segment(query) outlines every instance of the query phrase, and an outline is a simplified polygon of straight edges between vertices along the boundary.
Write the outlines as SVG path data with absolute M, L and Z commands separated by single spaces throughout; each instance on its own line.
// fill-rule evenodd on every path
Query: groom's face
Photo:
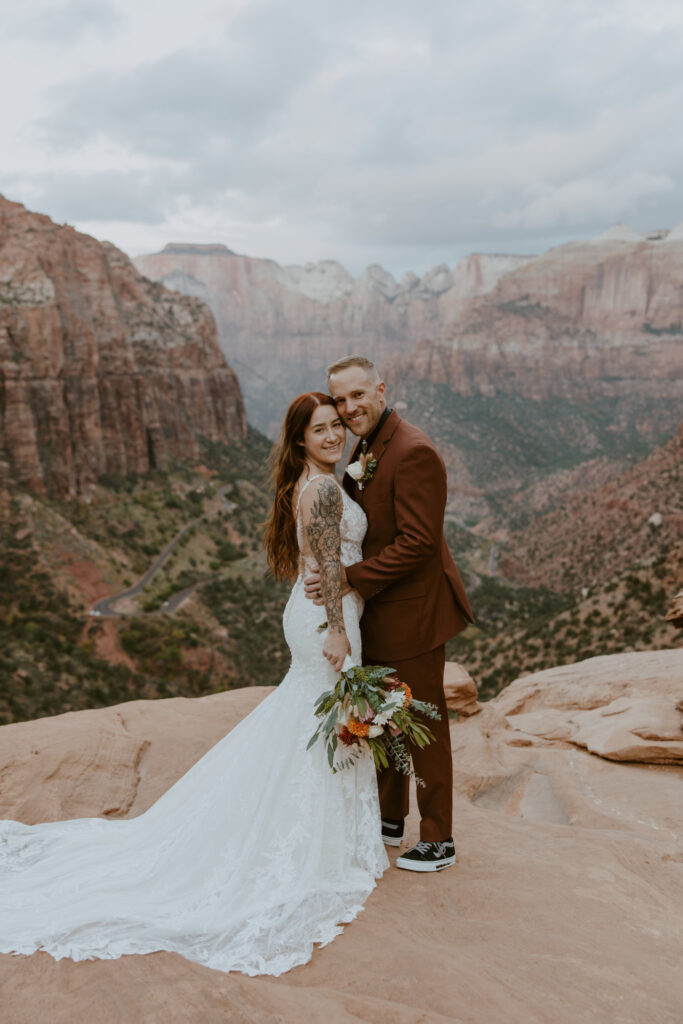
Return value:
M 368 437 L 378 422 L 386 406 L 385 384 L 362 367 L 350 366 L 331 375 L 328 384 L 330 395 L 334 399 L 339 416 L 352 433 L 360 437 Z

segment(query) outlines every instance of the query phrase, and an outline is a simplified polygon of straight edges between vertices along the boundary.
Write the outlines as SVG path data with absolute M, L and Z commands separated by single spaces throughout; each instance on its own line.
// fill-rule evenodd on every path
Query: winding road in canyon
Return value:
M 213 518 L 220 511 L 231 511 L 237 506 L 232 502 L 224 500 L 221 508 L 198 516 L 186 523 L 164 547 L 152 564 L 135 584 L 117 593 L 100 599 L 90 608 L 89 615 L 97 617 L 118 617 L 130 615 L 132 613 L 117 610 L 116 606 L 123 598 L 134 598 L 151 582 L 190 530 L 203 520 Z M 170 614 L 175 611 L 190 594 L 213 577 L 207 577 L 177 591 L 157 611 L 146 614 Z M 225 493 L 232 487 L 228 484 L 220 488 L 216 493 L 217 498 L 224 498 Z M 139 610 L 136 615 L 145 614 Z

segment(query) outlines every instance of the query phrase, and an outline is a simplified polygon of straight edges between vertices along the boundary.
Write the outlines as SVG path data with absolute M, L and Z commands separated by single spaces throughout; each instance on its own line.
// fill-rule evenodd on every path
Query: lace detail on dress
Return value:
M 56 958 L 79 960 L 167 950 L 218 970 L 277 975 L 309 960 L 315 943 L 327 944 L 357 915 L 388 862 L 382 841 L 375 772 L 371 757 L 364 757 L 351 769 L 332 775 L 321 744 L 305 750 L 316 723 L 312 712 L 316 698 L 335 683 L 336 674 L 322 654 L 322 636 L 317 631 L 326 613 L 305 598 L 301 574 L 293 587 L 282 619 L 293 662 L 281 685 L 243 721 L 212 748 L 145 813 L 133 819 L 113 820 L 89 818 L 28 826 L 14 821 L 0 821 L 0 952 L 29 954 L 41 948 Z M 367 522 L 364 513 L 342 490 L 342 560 L 346 566 L 359 560 Z M 353 592 L 342 599 L 353 664 L 361 661 L 359 620 L 363 601 Z

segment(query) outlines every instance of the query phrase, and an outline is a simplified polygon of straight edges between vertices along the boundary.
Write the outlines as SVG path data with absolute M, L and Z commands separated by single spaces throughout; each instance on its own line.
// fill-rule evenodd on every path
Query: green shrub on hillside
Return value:
M 217 579 L 202 587 L 202 599 L 218 622 L 228 628 L 232 654 L 239 681 L 234 685 L 276 685 L 281 681 L 289 665 L 289 654 L 282 630 L 282 615 L 289 592 L 289 585 L 275 583 L 269 576 L 247 581 L 239 577 L 229 580 Z

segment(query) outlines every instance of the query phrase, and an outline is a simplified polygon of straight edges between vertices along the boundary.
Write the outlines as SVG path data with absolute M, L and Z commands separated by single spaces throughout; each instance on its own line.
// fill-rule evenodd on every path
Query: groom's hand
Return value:
M 324 601 L 322 596 L 321 581 L 321 577 L 319 571 L 312 571 L 304 580 L 305 596 L 318 606 L 324 606 Z M 342 565 L 341 569 L 342 583 L 342 598 L 350 592 L 352 588 L 348 582 L 346 575 L 345 569 Z

